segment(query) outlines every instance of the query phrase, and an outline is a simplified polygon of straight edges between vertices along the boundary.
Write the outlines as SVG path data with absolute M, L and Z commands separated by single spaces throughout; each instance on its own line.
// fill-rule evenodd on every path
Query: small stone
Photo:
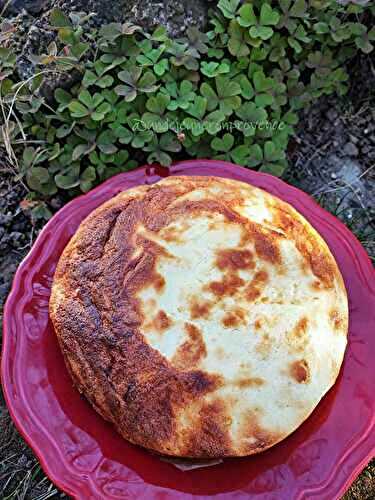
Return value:
M 9 283 L 1 284 L 0 287 L 0 302 L 3 302 L 8 293 L 8 292 L 10 288 L 10 281 Z
M 21 233 L 16 231 L 12 231 L 14 232 L 10 233 L 10 236 L 12 240 L 12 242 L 15 247 L 19 246 L 19 245 L 21 241 L 24 237 L 25 236 Z
M 359 151 L 356 145 L 351 142 L 348 142 L 344 147 L 343 152 L 347 155 L 352 157 L 356 157 L 359 155 Z
M 62 199 L 57 197 L 55 197 L 50 200 L 50 206 L 55 210 L 56 210 L 60 209 L 63 205 L 64 203 Z
M 26 466 L 28 461 L 26 455 L 23 454 L 18 460 L 17 465 L 20 465 L 18 466 L 22 467 Z
M 25 229 L 25 224 L 21 222 L 16 222 L 18 223 L 13 224 L 12 229 L 15 231 L 19 232 L 23 232 Z
M 350 141 L 354 144 L 357 144 L 359 141 L 358 137 L 355 136 L 351 134 L 348 136 L 350 137 Z
M 12 215 L 0 214 L 0 225 L 3 226 L 8 226 L 10 223 L 12 219 Z
M 16 14 L 21 13 L 23 9 L 32 14 L 39 14 L 47 4 L 47 0 L 0 0 L 0 12 L 6 6 L 6 13 L 15 15 Z
M 334 122 L 338 116 L 338 112 L 333 108 L 332 108 L 328 110 L 326 114 L 328 120 L 332 122 Z

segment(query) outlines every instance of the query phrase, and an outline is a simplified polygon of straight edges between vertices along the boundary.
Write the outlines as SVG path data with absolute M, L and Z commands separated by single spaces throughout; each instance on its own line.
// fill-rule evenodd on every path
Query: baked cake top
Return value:
M 289 205 L 261 190 L 241 182 L 211 177 L 181 177 L 168 178 L 152 186 L 143 186 L 125 191 L 98 208 L 83 222 L 63 253 L 56 271 L 50 304 L 51 317 L 69 370 L 77 386 L 102 416 L 113 423 L 121 434 L 130 441 L 163 454 L 196 457 L 242 456 L 259 452 L 282 440 L 304 421 L 336 380 L 345 351 L 348 322 L 347 296 L 340 272 L 326 244 L 308 222 Z

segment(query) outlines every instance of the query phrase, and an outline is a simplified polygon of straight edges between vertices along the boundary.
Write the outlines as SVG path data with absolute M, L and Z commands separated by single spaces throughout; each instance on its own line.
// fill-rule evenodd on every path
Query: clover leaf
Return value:
M 187 45 L 187 44 L 175 41 L 168 47 L 167 51 L 172 55 L 170 59 L 172 65 L 179 67 L 181 66 L 186 68 L 186 69 L 195 71 L 199 69 L 199 64 L 196 58 L 192 54 Z
M 116 153 L 118 149 L 116 145 L 115 144 L 116 140 L 116 136 L 113 130 L 110 130 L 106 129 L 101 132 L 98 136 L 96 140 L 96 144 L 101 152 L 105 154 L 112 154 Z
M 156 85 L 156 79 L 152 72 L 146 71 L 142 76 L 142 68 L 138 67 L 135 67 L 131 70 L 124 70 L 119 73 L 118 78 L 126 85 L 117 85 L 114 90 L 117 94 L 124 97 L 127 102 L 134 101 L 138 93 L 149 93 L 154 92 L 158 89 L 158 85 Z
M 57 88 L 54 93 L 55 100 L 56 100 L 59 105 L 57 109 L 58 112 L 62 112 L 69 107 L 69 105 L 72 100 L 72 95 L 63 89 L 59 88 Z
M 277 27 L 278 29 L 285 28 L 291 33 L 295 31 L 297 27 L 299 20 L 308 17 L 307 10 L 307 5 L 305 0 L 279 0 L 279 5 L 282 12 Z
M 165 46 L 162 46 L 156 49 L 153 49 L 150 40 L 144 40 L 143 45 L 139 44 L 139 47 L 141 47 L 143 53 L 137 56 L 136 61 L 142 66 L 154 66 L 158 61 L 165 49 Z
M 253 102 L 247 102 L 241 106 L 236 112 L 237 117 L 241 119 L 241 122 L 237 121 L 235 126 L 240 130 L 241 130 L 244 136 L 247 137 L 255 135 L 257 128 L 265 123 L 268 117 L 267 112 L 264 108 L 258 106 Z
M 234 136 L 228 133 L 221 138 L 216 137 L 212 140 L 211 144 L 212 148 L 216 151 L 228 153 L 232 148 L 234 143 Z
M 255 167 L 259 165 L 262 162 L 263 158 L 263 152 L 261 147 L 257 144 L 253 144 L 253 145 L 248 146 L 248 149 L 246 159 L 246 165 L 250 167 Z
M 95 147 L 95 144 L 79 144 L 74 148 L 72 156 L 72 161 L 76 161 L 82 157 L 89 154 Z
M 117 140 L 122 144 L 129 144 L 133 138 L 134 133 L 133 135 L 132 131 L 125 127 L 119 122 L 114 122 L 109 125 L 110 128 L 113 132 Z
M 99 153 L 99 155 L 97 151 L 93 151 L 89 156 L 90 166 L 93 166 L 95 173 L 99 176 L 100 180 L 105 180 L 108 174 L 110 165 L 114 159 L 114 155 L 107 155 L 103 153 Z
M 207 52 L 207 56 L 210 58 L 221 59 L 224 57 L 224 50 L 220 48 L 216 48 L 210 47 Z
M 215 155 L 215 159 L 218 159 L 228 161 L 233 161 L 238 164 L 242 165 L 246 165 L 249 154 L 249 147 L 245 144 L 241 144 L 233 148 L 235 141 L 233 134 L 225 133 L 221 139 L 217 137 L 212 140 L 211 145 L 212 149 L 219 153 Z
M 238 7 L 240 3 L 240 0 L 220 0 L 218 3 L 218 7 L 226 18 L 231 19 L 235 17 L 237 10 Z
M 249 149 L 248 145 L 244 144 L 241 144 L 237 146 L 230 152 L 231 159 L 236 163 L 243 166 L 246 166 L 247 164 L 249 153 Z
M 73 118 L 84 118 L 89 117 L 95 121 L 99 121 L 103 120 L 105 116 L 111 109 L 109 102 L 104 102 L 104 97 L 100 94 L 97 93 L 92 96 L 88 90 L 82 90 L 78 96 L 78 100 L 74 100 L 70 102 L 68 106 L 70 113 Z
M 88 166 L 82 173 L 80 176 L 80 188 L 82 192 L 86 192 L 90 190 L 93 186 L 93 184 L 96 178 L 96 171 L 94 167 L 92 166 Z
M 373 50 L 374 46 L 372 42 L 375 42 L 375 26 L 373 26 L 368 32 L 366 26 L 360 23 L 353 23 L 351 26 L 351 31 L 355 38 L 354 40 L 357 47 L 363 52 L 367 54 Z
M 64 168 L 61 173 L 59 173 L 54 176 L 54 179 L 57 187 L 64 190 L 68 190 L 76 187 L 80 185 L 80 163 L 74 163 Z
M 91 86 L 95 85 L 103 89 L 109 87 L 113 84 L 114 80 L 114 78 L 110 75 L 98 76 L 95 72 L 88 70 L 85 71 L 84 77 L 82 81 L 83 86 L 87 88 Z
M 228 43 L 228 49 L 230 53 L 234 56 L 238 57 L 244 57 L 250 54 L 250 50 L 249 45 L 250 41 L 250 37 L 248 31 L 243 28 L 233 19 L 230 23 L 228 31 L 230 37 Z
M 170 102 L 170 96 L 167 94 L 159 92 L 156 96 L 152 96 L 148 99 L 146 103 L 146 107 L 147 111 L 142 115 L 142 120 L 147 127 L 159 133 L 168 131 L 169 126 L 166 113 L 168 106 Z
M 215 135 L 221 130 L 222 126 L 222 122 L 224 122 L 226 117 L 224 113 L 218 110 L 217 110 L 208 114 L 205 118 L 204 125 L 204 130 L 208 132 L 207 133 L 211 135 Z
M 150 142 L 153 136 L 153 132 L 139 116 L 133 115 L 126 119 L 126 127 L 119 122 L 115 122 L 109 125 L 118 141 L 122 144 L 130 145 L 135 148 L 143 148 L 146 143 Z
M 201 64 L 201 72 L 206 76 L 212 78 L 217 76 L 221 74 L 229 73 L 230 69 L 230 68 L 229 64 L 225 62 L 221 62 L 221 63 L 213 61 L 208 61 L 210 62 L 203 61 Z
M 249 79 L 245 74 L 241 73 L 235 77 L 234 80 L 235 81 L 240 85 L 241 90 L 241 94 L 240 94 L 243 98 L 248 100 L 252 98 L 254 95 L 254 90 L 252 85 Z
M 157 162 L 164 166 L 169 166 L 172 161 L 171 155 L 167 154 L 171 152 L 175 153 L 180 151 L 182 147 L 179 141 L 175 137 L 172 133 L 168 132 L 161 135 L 160 137 L 154 136 L 150 143 L 145 146 L 145 151 L 150 152 L 147 158 L 148 162 L 152 163 L 156 161 Z
M 145 33 L 146 37 L 153 41 L 158 42 L 164 42 L 168 40 L 168 33 L 166 27 L 161 25 L 156 27 L 153 33 L 151 34 Z
M 200 89 L 201 93 L 207 100 L 207 110 L 212 111 L 218 107 L 221 112 L 228 116 L 241 105 L 241 99 L 238 94 L 241 94 L 241 87 L 237 82 L 233 81 L 226 77 L 218 76 L 215 79 L 216 90 L 206 82 L 202 84 Z
M 59 9 L 55 8 L 51 10 L 49 19 L 52 26 L 56 28 L 71 28 L 74 26 L 73 25 L 68 16 L 62 11 Z
M 333 64 L 332 55 L 330 51 L 323 53 L 320 51 L 316 51 L 309 54 L 307 60 L 306 65 L 307 67 L 315 69 L 316 73 L 318 77 L 323 77 L 328 76 L 331 71 Z
M 133 148 L 144 148 L 146 144 L 147 144 L 151 141 L 154 136 L 154 134 L 152 130 L 137 129 L 138 128 L 134 127 L 134 121 L 133 123 L 133 136 L 132 140 L 130 144 Z M 141 126 L 144 127 L 144 125 Z
M 194 26 L 187 29 L 187 38 L 183 38 L 182 40 L 187 46 L 190 55 L 196 58 L 200 58 L 202 54 L 206 54 L 208 50 L 208 38 L 207 34 L 201 32 L 197 27 Z
M 154 71 L 157 76 L 162 76 L 168 71 L 169 67 L 169 63 L 168 59 L 164 58 L 165 59 L 162 59 L 155 64 L 153 68 Z
M 272 8 L 269 4 L 263 3 L 261 7 L 259 17 L 255 14 L 253 5 L 246 2 L 239 10 L 239 16 L 237 19 L 239 24 L 243 27 L 249 27 L 249 35 L 254 38 L 259 38 L 263 40 L 267 40 L 273 36 L 273 30 L 271 26 L 275 26 L 278 24 L 280 17 L 278 12 Z
M 254 11 L 254 8 L 252 4 L 244 4 L 239 10 L 239 16 L 237 19 L 238 23 L 243 27 L 246 27 L 255 26 L 258 24 L 258 20 L 256 15 Z
M 171 98 L 171 99 L 167 106 L 168 110 L 173 111 L 180 109 L 186 110 L 194 99 L 195 94 L 193 90 L 193 83 L 187 80 L 183 80 L 178 88 L 177 82 L 171 82 L 167 83 L 165 87 L 165 91 Z
M 328 24 L 324 22 L 319 22 L 314 25 L 314 30 L 319 34 L 329 34 L 335 42 L 339 43 L 350 38 L 352 33 L 351 34 L 350 23 L 345 23 L 341 21 L 338 17 L 332 16 L 329 20 Z
M 255 91 L 255 101 L 258 106 L 265 106 L 273 103 L 273 99 L 272 95 L 271 90 L 275 84 L 274 80 L 265 76 L 263 72 L 258 71 L 253 74 L 253 79 Z
M 118 23 L 111 23 L 104 25 L 100 28 L 99 34 L 102 38 L 102 39 L 106 40 L 110 42 L 115 42 L 117 39 L 130 36 L 137 32 L 143 29 L 139 26 L 135 25 L 128 22 L 122 23 L 124 24 Z
M 285 153 L 282 149 L 277 147 L 275 143 L 271 141 L 266 141 L 264 145 L 264 149 L 263 160 L 262 166 L 260 167 L 260 171 L 266 172 L 276 176 L 281 176 L 285 170 L 286 164 L 285 157 Z
M 6 68 L 12 68 L 15 66 L 16 62 L 16 54 L 10 48 L 4 47 L 0 47 L 0 67 L 1 69 Z
M 191 103 L 190 101 L 188 108 L 186 110 L 187 113 L 195 118 L 199 120 L 202 120 L 206 112 L 207 108 L 207 100 L 206 98 L 201 96 L 195 95 L 194 99 Z
M 278 110 L 283 106 L 287 104 L 288 99 L 287 90 L 287 86 L 283 83 L 274 81 L 274 82 L 271 89 L 270 90 L 271 95 L 273 98 L 273 100 L 271 104 L 272 109 L 277 110 Z
M 269 52 L 267 56 L 271 62 L 277 62 L 282 61 L 286 57 L 286 53 L 287 43 L 284 37 L 277 33 L 271 38 L 270 43 Z
M 47 168 L 39 166 L 35 166 L 28 169 L 26 175 L 26 179 L 27 183 L 31 189 L 39 193 L 47 196 L 51 196 L 57 192 L 57 188 Z
M 244 75 L 240 75 L 237 79 L 241 89 L 241 93 L 246 99 L 250 99 L 255 95 L 255 102 L 258 106 L 263 107 L 267 106 L 272 104 L 274 100 L 273 95 L 275 90 L 276 82 L 272 78 L 266 77 L 263 71 L 255 71 L 252 75 L 251 81 Z M 249 73 L 251 74 L 251 70 Z

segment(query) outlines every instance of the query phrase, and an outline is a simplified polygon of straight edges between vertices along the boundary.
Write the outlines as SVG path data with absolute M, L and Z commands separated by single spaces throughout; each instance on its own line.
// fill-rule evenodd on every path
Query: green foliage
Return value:
M 48 65 L 62 71 L 68 71 L 74 68 L 82 70 L 82 59 L 91 47 L 89 41 L 82 41 L 83 30 L 82 25 L 90 17 L 82 13 L 72 13 L 69 18 L 63 12 L 58 9 L 52 9 L 50 16 L 50 20 L 51 28 L 57 30 L 58 34 L 57 39 L 59 46 L 56 42 L 52 42 L 48 47 L 47 54 L 37 55 L 30 58 L 34 64 Z
M 0 94 L 6 107 L 15 102 L 6 130 L 0 127 L 0 141 L 11 141 L 20 161 L 20 172 L 32 190 L 47 198 L 60 190 L 67 190 L 72 194 L 88 190 L 102 180 L 146 162 L 157 162 L 168 166 L 174 159 L 190 157 L 210 157 L 229 161 L 281 176 L 287 165 L 286 149 L 300 110 L 323 94 L 346 93 L 348 77 L 344 63 L 359 51 L 369 54 L 373 49 L 375 38 L 374 17 L 374 8 L 339 4 L 332 0 L 254 0 L 248 3 L 237 0 L 220 0 L 210 19 L 210 28 L 206 34 L 190 27 L 183 38 L 171 40 L 162 26 L 149 35 L 137 25 L 114 23 L 102 27 L 99 32 L 83 30 L 88 16 L 74 13 L 69 16 L 54 8 L 50 16 L 51 29 L 58 31 L 57 42 L 48 46 L 48 53 L 32 57 L 42 70 L 77 70 L 82 78 L 69 89 L 56 89 L 54 102 L 46 103 L 40 92 L 42 76 L 37 77 L 27 85 L 18 83 L 14 70 L 16 57 L 9 49 L 0 48 Z

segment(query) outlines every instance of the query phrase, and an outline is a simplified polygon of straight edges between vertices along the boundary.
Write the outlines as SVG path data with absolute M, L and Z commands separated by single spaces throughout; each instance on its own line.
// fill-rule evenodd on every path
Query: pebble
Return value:
M 351 134 L 349 134 L 350 141 L 354 144 L 357 144 L 359 142 L 359 138 Z
M 11 215 L 3 214 L 0 213 L 0 226 L 8 226 L 12 220 L 12 216 Z
M 26 456 L 26 455 L 22 454 L 24 455 L 21 455 L 17 462 L 17 466 L 18 465 L 21 467 L 23 467 L 27 465 L 28 460 Z
M 2 284 L 0 284 L 0 303 L 3 303 L 9 291 L 10 287 L 10 281 Z
M 359 150 L 355 144 L 351 142 L 348 142 L 344 147 L 343 152 L 347 155 L 353 157 L 357 157 L 359 154 Z
M 18 14 L 24 10 L 34 15 L 39 14 L 48 3 L 48 0 L 9 0 L 0 0 L 0 13 L 6 5 L 6 14 Z
M 327 111 L 326 116 L 329 121 L 334 122 L 338 116 L 338 112 L 333 108 L 332 108 Z
M 56 210 L 60 209 L 63 205 L 64 203 L 62 199 L 58 197 L 53 197 L 50 202 L 50 206 L 55 210 Z

